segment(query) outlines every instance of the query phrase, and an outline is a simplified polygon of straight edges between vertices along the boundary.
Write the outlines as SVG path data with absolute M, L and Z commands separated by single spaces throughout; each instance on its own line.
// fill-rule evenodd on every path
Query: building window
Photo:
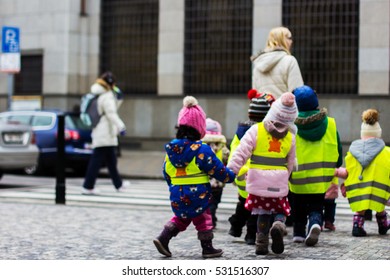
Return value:
M 214 94 L 236 93 L 239 94 L 246 93 L 251 86 L 251 64 L 250 57 L 252 53 L 252 19 L 253 7 L 252 0 L 243 0 L 239 1 L 231 0 L 185 0 L 185 40 L 184 91 L 188 94 L 195 94 L 199 93 Z
M 283 25 L 289 28 L 293 35 L 293 54 L 297 59 L 299 63 L 305 84 L 309 85 L 315 89 L 318 93 L 325 94 L 358 94 L 358 76 L 359 20 L 359 0 L 283 0 Z
M 42 53 L 37 55 L 21 55 L 21 71 L 15 75 L 14 90 L 14 95 L 41 95 L 43 90 L 43 57 Z
M 101 26 L 100 49 L 100 72 L 111 70 L 116 75 L 118 82 L 118 86 L 126 93 L 156 94 L 157 90 L 157 62 L 158 40 L 158 18 L 159 0 L 101 0 Z

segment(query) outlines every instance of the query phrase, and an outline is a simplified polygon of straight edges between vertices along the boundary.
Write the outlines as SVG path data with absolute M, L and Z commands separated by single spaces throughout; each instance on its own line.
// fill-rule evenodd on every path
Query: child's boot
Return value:
M 264 255 L 268 254 L 269 236 L 270 227 L 271 215 L 266 214 L 258 215 L 257 219 L 257 223 L 256 244 L 256 249 L 255 251 L 257 255 Z
M 202 249 L 202 256 L 205 258 L 210 258 L 219 257 L 223 254 L 223 250 L 221 249 L 215 249 L 212 244 L 212 240 L 214 236 L 212 231 L 201 231 L 199 232 L 198 233 L 198 239 L 200 240 Z
M 250 215 L 246 223 L 247 232 L 245 238 L 245 240 L 246 244 L 251 245 L 255 245 L 257 228 L 257 215 Z
M 164 227 L 163 231 L 160 234 L 157 238 L 153 240 L 153 242 L 159 252 L 164 255 L 168 257 L 171 257 L 171 253 L 168 246 L 170 239 L 178 234 L 180 231 L 173 222 L 168 222 Z
M 376 214 L 376 218 L 378 225 L 378 233 L 381 235 L 386 235 L 388 230 L 390 229 L 390 219 L 389 221 L 387 215 L 386 211 L 382 211 L 384 212 L 378 213 Z
M 229 230 L 228 234 L 234 237 L 240 237 L 242 233 L 242 229 L 244 225 L 237 216 L 237 215 L 233 214 L 228 220 L 230 222 L 231 226 L 230 230 Z
M 312 212 L 310 213 L 309 214 L 309 231 L 307 236 L 305 240 L 305 244 L 308 246 L 313 246 L 317 244 L 319 239 L 319 236 L 321 232 L 322 216 L 322 214 L 317 212 Z
M 247 227 L 247 232 L 245 236 L 245 241 L 247 245 L 255 245 L 256 235 L 256 228 L 251 228 Z
M 284 249 L 283 237 L 286 230 L 286 228 L 285 224 L 280 221 L 275 221 L 272 226 L 270 231 L 271 233 L 272 243 L 271 247 L 272 251 L 276 254 L 280 254 L 283 253 Z
M 255 253 L 258 255 L 264 255 L 268 254 L 269 236 L 261 232 L 257 232 L 259 233 L 256 233 L 256 248 Z
M 356 237 L 362 237 L 367 235 L 365 230 L 364 229 L 364 217 L 365 216 L 356 214 L 356 215 L 353 216 L 353 226 L 352 235 Z

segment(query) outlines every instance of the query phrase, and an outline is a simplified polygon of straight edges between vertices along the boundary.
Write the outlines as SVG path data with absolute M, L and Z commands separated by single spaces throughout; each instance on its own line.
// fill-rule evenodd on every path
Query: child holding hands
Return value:
M 255 215 L 258 215 L 256 239 L 256 254 L 261 255 L 268 254 L 269 236 L 271 232 L 272 243 L 271 248 L 275 254 L 281 254 L 284 250 L 283 237 L 286 231 L 285 221 L 290 212 L 290 207 L 287 196 L 289 190 L 288 185 L 288 179 L 292 171 L 295 161 L 295 135 L 297 130 L 294 122 L 297 116 L 298 112 L 293 94 L 287 92 L 274 102 L 263 121 L 254 125 L 246 132 L 228 164 L 228 168 L 232 169 L 237 174 L 241 168 L 250 159 L 249 169 L 246 175 L 246 190 L 249 194 L 246 200 L 245 207 Z

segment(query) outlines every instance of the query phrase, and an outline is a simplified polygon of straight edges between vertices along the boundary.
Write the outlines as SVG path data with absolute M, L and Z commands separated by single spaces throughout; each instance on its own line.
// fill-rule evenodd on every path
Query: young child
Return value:
M 343 196 L 347 197 L 352 211 L 354 211 L 352 235 L 358 237 L 366 236 L 367 234 L 364 228 L 364 215 L 367 210 L 376 211 L 376 218 L 378 226 L 378 233 L 385 236 L 390 228 L 390 221 L 385 210 L 385 206 L 390 197 L 390 149 L 381 138 L 382 134 L 382 130 L 379 124 L 379 114 L 377 110 L 373 109 L 368 109 L 362 113 L 361 139 L 353 141 L 345 158 L 346 168 L 341 167 L 335 171 L 335 176 L 346 179 L 344 183 L 345 188 L 342 188 Z
M 271 232 L 272 243 L 271 248 L 275 254 L 281 254 L 284 250 L 283 237 L 286 231 L 285 221 L 290 212 L 290 206 L 287 198 L 288 190 L 288 180 L 295 162 L 295 137 L 296 129 L 294 122 L 297 116 L 297 109 L 294 94 L 286 92 L 274 102 L 263 121 L 254 125 L 246 132 L 227 166 L 237 174 L 250 158 L 249 170 L 246 175 L 246 189 L 249 194 L 246 200 L 245 206 L 253 215 L 258 215 L 255 254 L 262 255 L 268 254 L 269 236 Z
M 213 151 L 221 162 L 226 166 L 229 156 L 230 152 L 226 145 L 226 139 L 222 132 L 222 128 L 219 122 L 214 120 L 210 118 L 206 118 L 206 135 L 202 138 L 202 142 L 210 146 Z M 216 227 L 217 220 L 216 213 L 218 206 L 221 201 L 223 190 L 225 183 L 217 180 L 210 175 L 210 182 L 212 193 L 210 204 L 210 210 L 212 217 L 213 227 Z
M 168 246 L 170 239 L 175 236 L 181 231 L 185 231 L 192 221 L 198 232 L 198 238 L 201 243 L 203 257 L 208 258 L 219 257 L 224 252 L 220 249 L 215 249 L 212 244 L 213 234 L 213 230 L 212 220 L 209 207 L 209 203 L 211 196 L 211 187 L 209 181 L 209 175 L 222 182 L 227 183 L 233 182 L 235 178 L 235 174 L 222 163 L 208 145 L 204 144 L 200 140 L 206 134 L 206 115 L 196 99 L 191 96 L 186 96 L 183 100 L 183 107 L 180 111 L 178 117 L 178 127 L 176 138 L 165 146 L 167 154 L 163 166 L 163 173 L 169 187 L 171 205 L 174 215 L 165 225 L 159 236 L 153 241 L 158 251 L 162 254 L 168 257 L 172 255 Z
M 246 226 L 245 242 L 249 245 L 254 245 L 255 243 L 257 228 L 257 215 L 251 215 L 251 212 L 245 208 L 245 203 L 248 193 L 246 190 L 246 184 L 245 175 L 241 176 L 237 176 L 234 183 L 238 189 L 238 203 L 237 201 L 235 212 L 229 219 L 231 226 L 229 233 L 232 236 L 237 237 L 241 236 L 243 227 Z M 239 123 L 236 132 L 230 145 L 231 154 L 230 152 L 229 162 L 230 161 L 233 153 L 239 145 L 242 138 L 248 129 L 253 125 L 263 120 L 269 110 L 270 107 L 274 100 L 275 100 L 272 95 L 258 92 L 254 89 L 248 91 L 247 95 L 250 102 L 248 110 L 248 120 Z M 249 160 L 241 169 L 239 172 L 240 175 L 246 173 L 249 165 Z
M 306 85 L 296 88 L 293 92 L 296 98 L 299 113 L 295 123 L 298 128 L 296 140 L 296 152 L 298 164 L 297 169 L 293 171 L 290 180 L 290 189 L 292 197 L 292 207 L 294 210 L 293 233 L 293 241 L 299 243 L 304 242 L 308 246 L 314 246 L 318 242 L 323 220 L 323 211 L 325 194 L 329 187 L 334 176 L 335 168 L 341 166 L 342 162 L 342 148 L 335 120 L 327 115 L 327 111 L 324 107 L 320 110 L 317 96 L 313 89 Z M 306 236 L 306 226 L 308 221 L 308 233 Z

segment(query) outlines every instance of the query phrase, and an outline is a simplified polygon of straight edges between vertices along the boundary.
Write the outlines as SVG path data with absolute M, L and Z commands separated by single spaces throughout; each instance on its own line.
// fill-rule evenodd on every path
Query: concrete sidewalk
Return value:
M 144 179 L 163 179 L 162 169 L 162 165 L 164 160 L 165 154 L 165 150 L 157 151 L 134 150 L 126 149 L 121 149 L 121 155 L 118 159 L 118 167 L 119 171 L 123 178 Z M 102 174 L 107 174 L 107 169 L 102 169 Z

